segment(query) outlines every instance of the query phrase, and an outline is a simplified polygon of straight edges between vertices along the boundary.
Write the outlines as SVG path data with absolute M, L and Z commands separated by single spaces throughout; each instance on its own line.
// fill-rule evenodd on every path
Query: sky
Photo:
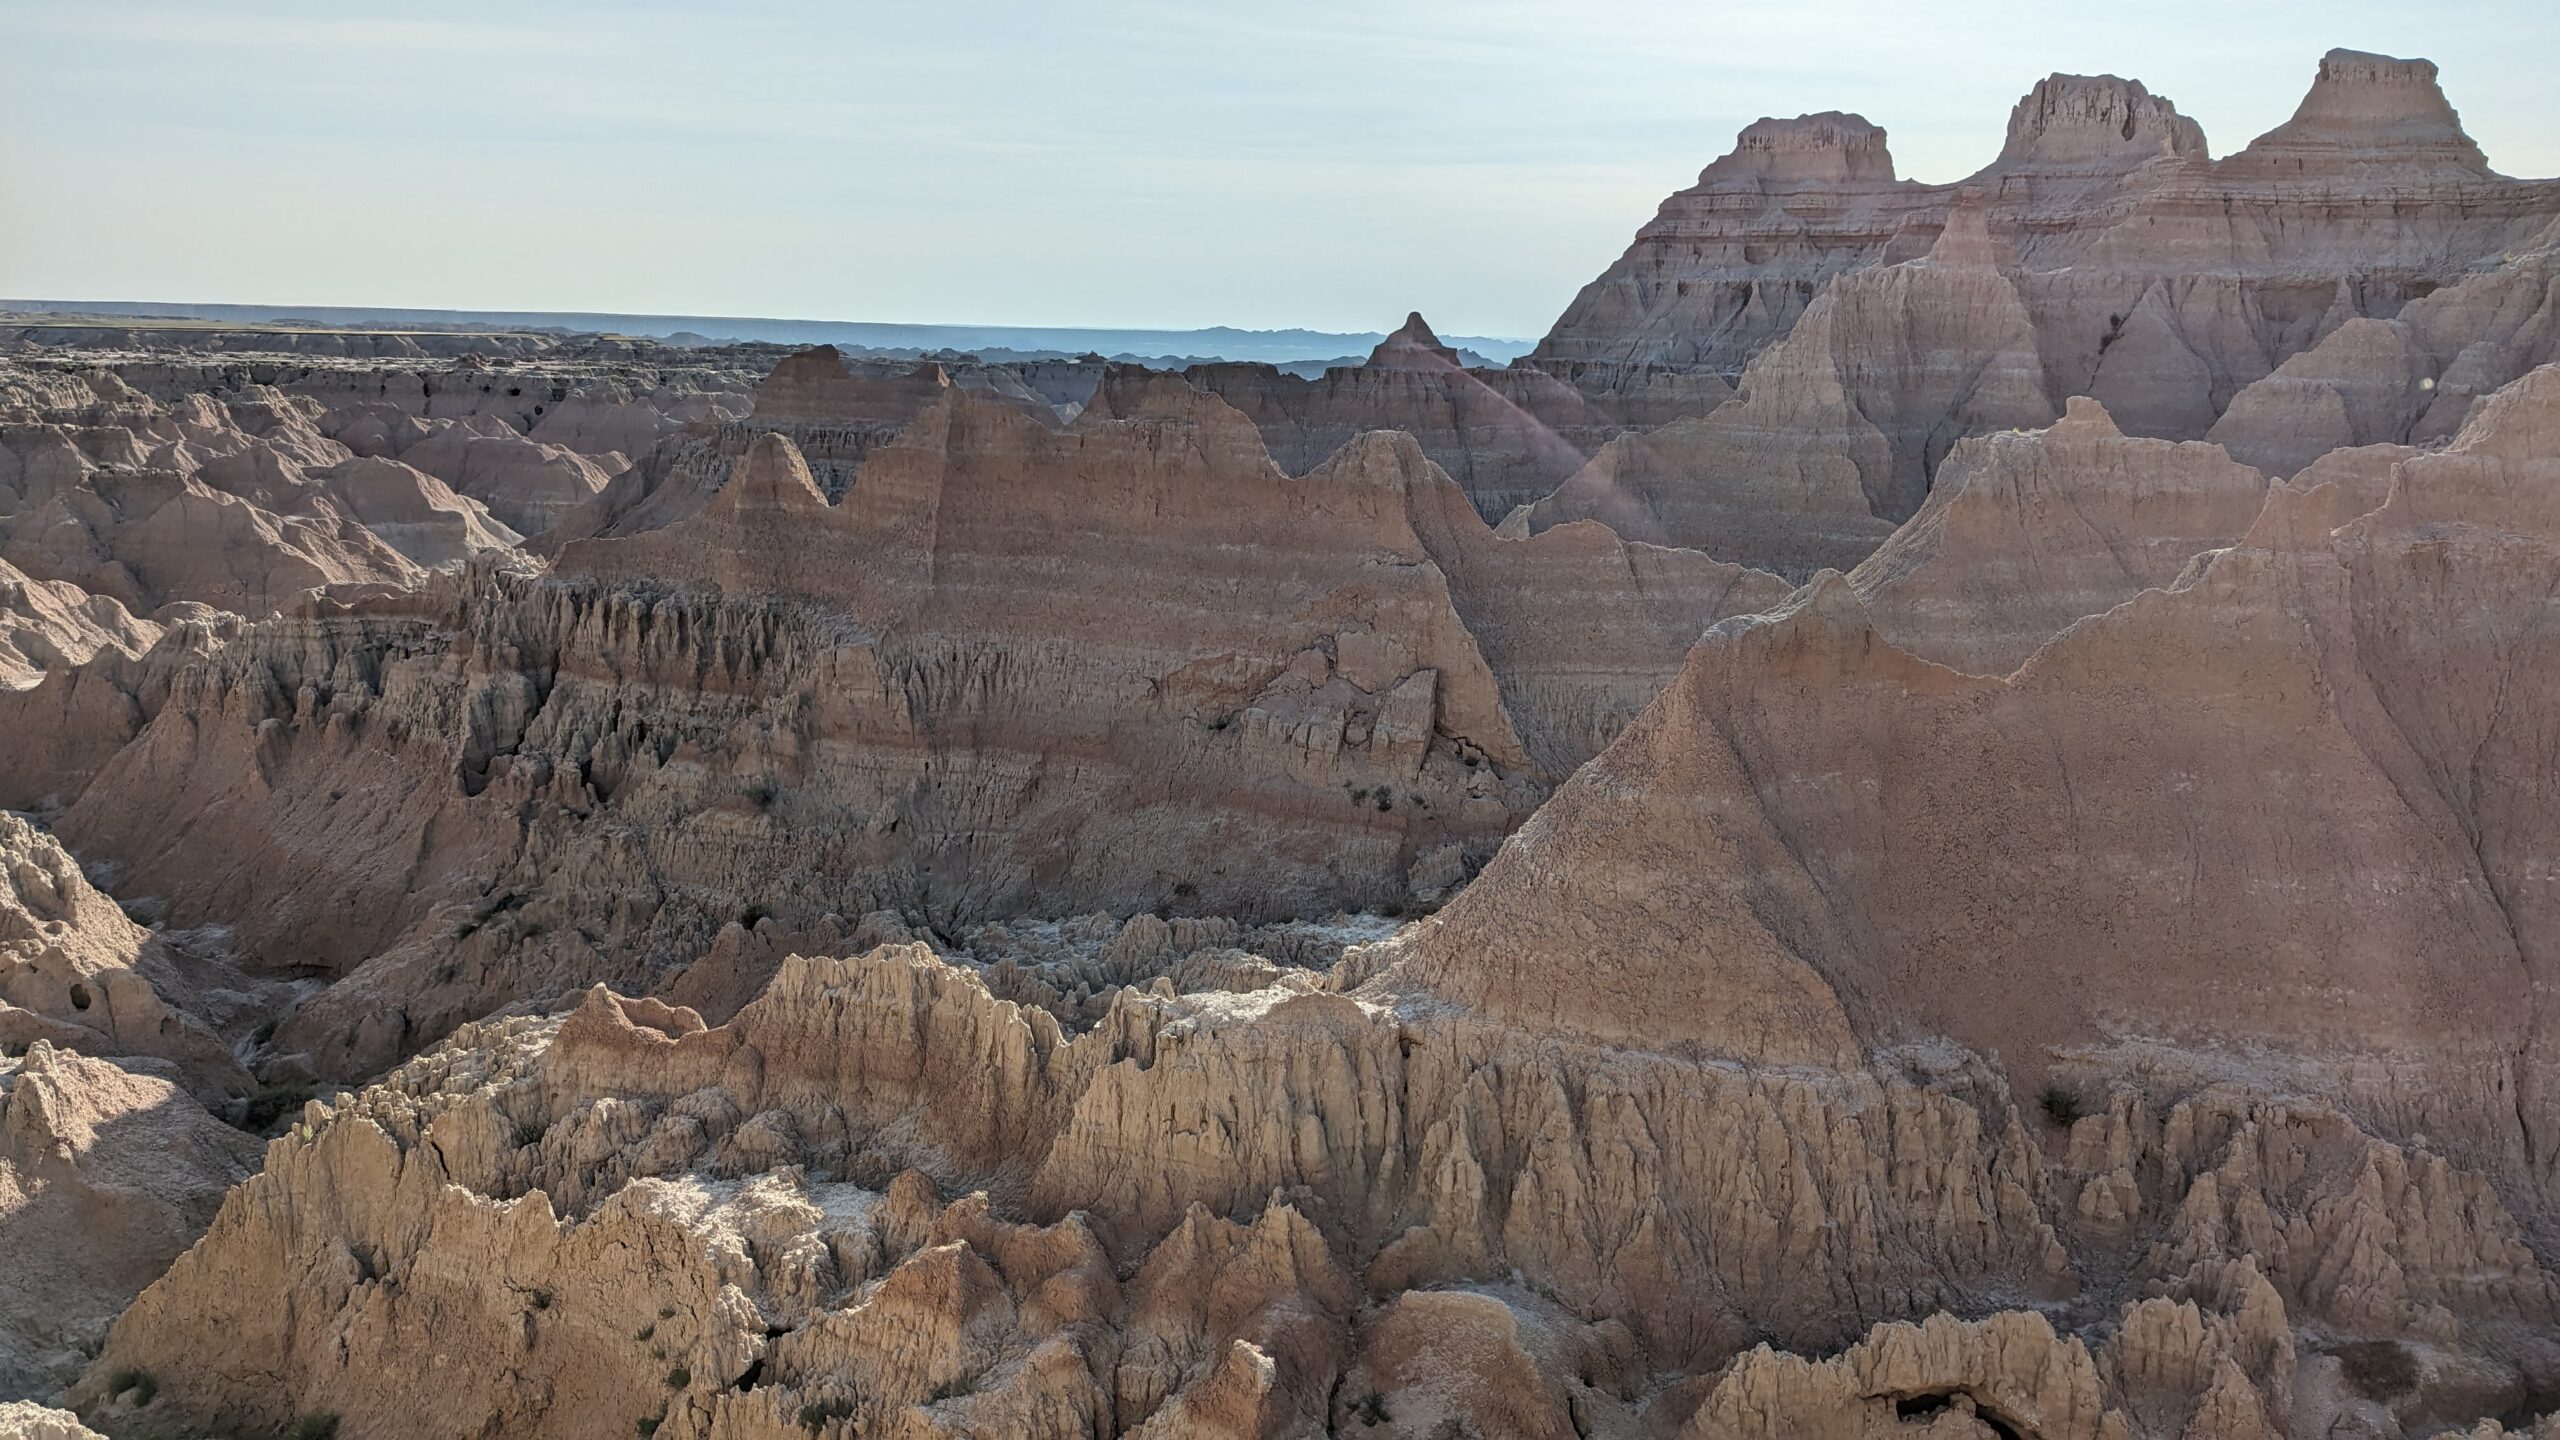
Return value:
M 2288 117 L 2330 46 L 2427 56 L 2492 164 L 2512 176 L 2560 176 L 2560 5 L 2544 0 L 2143 3 L 1702 3 L 1698 0 L 1080 0 L 1077 4 L 946 0 L 450 0 L 397 6 L 320 0 L 0 0 L 0 296 L 756 316 L 919 323 L 1382 330 L 1418 308 L 1444 333 L 1535 337 L 1652 213 L 1755 118 L 1844 108 L 1886 126 L 1900 174 L 1934 182 L 1966 175 L 1995 156 L 2011 104 L 2050 71 L 2124 74 L 2175 100 L 2223 155 Z

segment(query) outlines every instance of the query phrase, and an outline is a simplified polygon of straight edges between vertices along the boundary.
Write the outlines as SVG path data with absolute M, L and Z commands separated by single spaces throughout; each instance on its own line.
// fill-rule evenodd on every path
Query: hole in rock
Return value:
M 70 1003 L 75 1010 L 86 1011 L 94 1001 L 90 990 L 83 984 L 75 983 L 70 987 L 69 994 Z

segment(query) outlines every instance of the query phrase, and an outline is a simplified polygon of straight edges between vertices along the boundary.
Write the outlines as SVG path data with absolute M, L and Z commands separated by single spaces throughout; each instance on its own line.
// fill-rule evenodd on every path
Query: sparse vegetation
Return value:
M 1351 1409 L 1352 1416 L 1366 1425 L 1375 1426 L 1388 1423 L 1390 1416 L 1384 1396 L 1376 1392 L 1370 1392 L 1354 1403 Z
M 672 1389 L 683 1389 L 690 1385 L 692 1379 L 689 1369 L 683 1366 L 677 1366 L 669 1371 L 665 1379 L 666 1387 Z
M 849 1400 L 838 1398 L 803 1405 L 798 1413 L 798 1421 L 801 1427 L 813 1435 L 820 1433 L 831 1421 L 849 1418 L 854 1412 L 854 1404 Z
M 2339 1361 L 2343 1377 L 2359 1393 L 2372 1400 L 2387 1403 L 2407 1395 L 2417 1388 L 2420 1373 L 2416 1357 L 2407 1345 L 2397 1340 L 2356 1341 L 2340 1345 L 2329 1352 Z
M 635 1341 L 645 1343 L 653 1338 L 656 1330 L 656 1324 L 652 1322 L 643 1326 L 635 1335 Z
M 315 1088 L 308 1082 L 292 1081 L 261 1087 L 246 1100 L 240 1126 L 251 1133 L 263 1134 L 287 1114 L 298 1110 L 315 1095 Z
M 928 1400 L 929 1405 L 947 1400 L 966 1397 L 976 1393 L 979 1385 L 978 1377 L 964 1374 L 936 1388 Z
M 285 1432 L 284 1440 L 334 1440 L 340 1425 L 340 1417 L 334 1413 L 315 1413 L 302 1416 Z
M 635 1433 L 641 1437 L 649 1437 L 655 1434 L 663 1422 L 663 1417 L 645 1417 L 635 1422 Z
M 1377 791 L 1375 800 L 1376 808 L 1381 812 L 1390 812 L 1393 808 L 1393 796 L 1391 791 L 1382 787 Z
M 136 1369 L 127 1369 L 116 1372 L 109 1380 L 109 1398 L 130 1398 L 130 1404 L 136 1408 L 148 1407 L 156 1397 L 157 1381 L 147 1372 Z
M 2060 1128 L 2068 1129 L 2084 1116 L 2085 1111 L 2077 1094 L 2063 1085 L 2046 1085 L 2039 1097 L 2039 1106 L 2049 1122 Z
M 747 799 L 759 810 L 769 810 L 779 794 L 778 786 L 771 778 L 760 776 L 747 782 L 744 792 Z

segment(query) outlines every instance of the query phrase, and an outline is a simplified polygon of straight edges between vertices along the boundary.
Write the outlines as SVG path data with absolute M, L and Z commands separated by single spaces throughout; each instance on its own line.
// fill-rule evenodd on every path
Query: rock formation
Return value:
M 2479 690 L 2458 677 L 2536 669 L 2553 638 L 2541 583 L 2560 535 L 2548 434 L 2560 407 L 2560 370 L 2544 369 L 2498 394 L 2445 453 L 2400 461 L 2381 507 L 2344 525 L 2320 491 L 2278 490 L 2245 538 L 2046 644 L 2006 679 L 1958 675 L 1896 647 L 1846 579 L 1828 574 L 1770 616 L 1720 624 L 1657 705 L 1568 786 L 1411 952 L 1414 975 L 1471 1007 L 1647 1045 L 1692 1047 L 1762 1062 L 1842 1064 L 1865 1048 L 1940 1034 L 2003 1055 L 2025 1084 L 2053 1065 L 2215 1067 L 2218 1046 L 2247 1046 L 2322 1084 L 2379 1125 L 2400 1127 L 2520 1188 L 2550 1165 L 2545 1135 L 2516 1114 L 2550 1083 L 2537 994 L 2549 932 L 2529 876 L 2553 843 L 2539 799 L 2548 696 L 2533 686 Z M 1901 555 L 1867 576 L 1886 609 L 1930 603 L 1895 591 Z M 1906 548 L 1943 544 L 1977 478 Z M 2235 489 L 2206 454 L 2186 506 Z M 1997 673 L 2020 638 L 1993 633 L 1986 670 Z M 2064 427 L 2103 444 L 2091 411 Z M 1920 622 L 1923 648 L 1949 642 Z
M 204 1231 L 227 1189 L 256 1170 L 257 1141 L 217 1120 L 170 1079 L 59 1049 L 38 1039 L 18 1058 L 0 1060 L 0 1267 L 10 1278 L 0 1297 L 0 1387 L 14 1394 L 47 1393 L 71 1381 L 95 1350 L 109 1321 Z
M 2045 431 L 2003 433 L 1962 441 L 1943 467 L 1922 510 L 1847 577 L 1882 640 L 1911 655 L 1972 673 L 2006 675 L 2074 621 L 2103 614 L 2143 591 L 2168 588 L 2200 553 L 2238 543 L 2256 521 L 2267 497 L 2267 478 L 2208 443 L 2127 438 L 2095 400 L 2075 396 L 2065 419 Z
M 1956 437 L 2041 422 L 2073 395 L 2094 395 L 2130 435 L 2226 441 L 2237 458 L 2285 476 L 2331 447 L 2451 437 L 2468 402 L 2548 357 L 2547 323 L 2522 293 L 2547 282 L 2560 183 L 2510 181 L 2491 172 L 2442 96 L 2432 64 L 2338 51 L 2326 58 L 2296 117 L 2226 159 L 2213 162 L 2195 125 L 2137 83 L 2106 77 L 2051 76 L 2019 103 L 1999 158 L 1963 183 L 1937 187 L 1896 180 L 1881 130 L 1852 115 L 1760 121 L 1690 189 L 1672 197 L 1613 268 L 1586 288 L 1527 362 L 1601 398 L 1678 373 L 1740 374 L 1744 405 L 1784 416 L 1774 425 L 1725 416 L 1727 430 L 1777 435 L 1761 446 L 1719 435 L 1691 460 L 1595 464 L 1538 507 L 1533 520 L 1596 515 L 1643 538 L 1705 548 L 1722 558 L 1805 573 L 1799 559 L 1731 539 L 1738 487 L 1856 467 L 1875 515 L 1892 522 L 1911 515 Z M 1959 231 L 1966 263 L 1990 274 L 1908 306 L 1900 296 Z M 1839 521 L 1811 527 L 1831 566 L 1854 564 Z M 2434 384 L 2460 361 L 2460 401 L 2428 417 Z M 2462 318 L 2437 338 L 2421 338 L 2427 304 Z
M 310 412 L 268 391 L 225 405 L 201 396 L 164 407 L 101 371 L 90 378 L 88 399 L 75 407 L 19 410 L 0 431 L 0 558 L 29 578 L 69 584 L 145 615 L 174 600 L 262 614 L 301 590 L 329 584 L 410 582 L 418 568 L 360 523 L 326 483 L 308 473 L 346 458 L 346 452 L 316 432 Z
M 1546 494 L 1583 465 L 1588 454 L 1635 423 L 1651 425 L 1710 410 L 1730 391 L 1714 376 L 1688 388 L 1689 404 L 1668 399 L 1670 384 L 1623 406 L 1592 399 L 1542 372 L 1528 369 L 1467 369 L 1415 313 L 1360 366 L 1332 368 L 1310 381 L 1265 365 L 1227 364 L 1194 367 L 1184 373 L 1194 384 L 1230 402 L 1254 421 L 1275 459 L 1291 474 L 1305 474 L 1364 431 L 1405 430 L 1451 475 L 1489 523 Z
M 68 582 L 34 580 L 5 561 L 0 561 L 0 687 L 20 688 L 34 684 L 51 669 L 80 666 L 106 650 L 137 659 L 159 636 L 160 626 L 136 618 L 112 597 L 96 596 Z
M 1177 379 L 1125 370 L 1064 430 L 1004 399 L 954 389 L 864 462 L 860 484 L 831 505 L 785 435 L 767 430 L 699 511 L 665 527 L 564 545 L 551 572 L 502 555 L 413 591 L 330 594 L 244 632 L 191 629 L 124 671 L 73 675 L 30 693 L 20 712 L 45 740 L 0 763 L 0 796 L 62 805 L 61 832 L 192 924 L 222 918 L 245 950 L 337 980 L 282 1023 L 275 1044 L 336 1078 L 361 1078 L 475 1014 L 607 978 L 633 989 L 674 986 L 728 925 L 771 917 L 795 934 L 887 908 L 950 923 L 1101 908 L 1276 918 L 1435 902 L 1668 681 L 1705 625 L 1782 597 L 1776 578 L 1576 525 L 1528 538 L 1498 538 L 1407 437 L 1372 434 L 1299 479 L 1274 466 L 1243 416 Z
M 0 1396 L 0 1437 L 1285 1437 L 2078 1440 L 2551 1439 L 2560 1380 L 2560 890 L 2560 331 L 2560 187 L 2495 175 L 2421 63 L 2334 51 L 2294 119 L 2220 162 L 2169 102 L 2121 78 L 2051 76 L 2019 103 L 1997 160 L 1955 187 L 1897 180 L 1881 129 L 1839 112 L 1754 124 L 1519 368 L 1470 368 L 1416 316 L 1360 365 L 1149 370 L 1090 357 L 1012 364 L 546 337 L 185 341 L 143 326 L 86 350 L 30 328 L 0 390 L 0 801 L 0 955 Z

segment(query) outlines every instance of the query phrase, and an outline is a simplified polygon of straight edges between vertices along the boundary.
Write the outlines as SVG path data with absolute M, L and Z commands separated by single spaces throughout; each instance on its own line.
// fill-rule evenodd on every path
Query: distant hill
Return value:
M 292 321 L 331 326 L 499 327 L 664 337 L 683 344 L 747 341 L 793 344 L 833 343 L 848 350 L 1006 352 L 1021 356 L 1098 354 L 1183 360 L 1232 360 L 1283 363 L 1363 355 L 1385 338 L 1385 332 L 1327 332 L 1304 329 L 1250 330 L 1223 326 L 1189 330 L 897 324 L 767 318 L 343 307 L 0 299 L 0 309 L 19 312 L 258 323 Z M 1499 364 L 1530 351 L 1534 342 L 1512 338 L 1454 335 L 1447 342 Z

